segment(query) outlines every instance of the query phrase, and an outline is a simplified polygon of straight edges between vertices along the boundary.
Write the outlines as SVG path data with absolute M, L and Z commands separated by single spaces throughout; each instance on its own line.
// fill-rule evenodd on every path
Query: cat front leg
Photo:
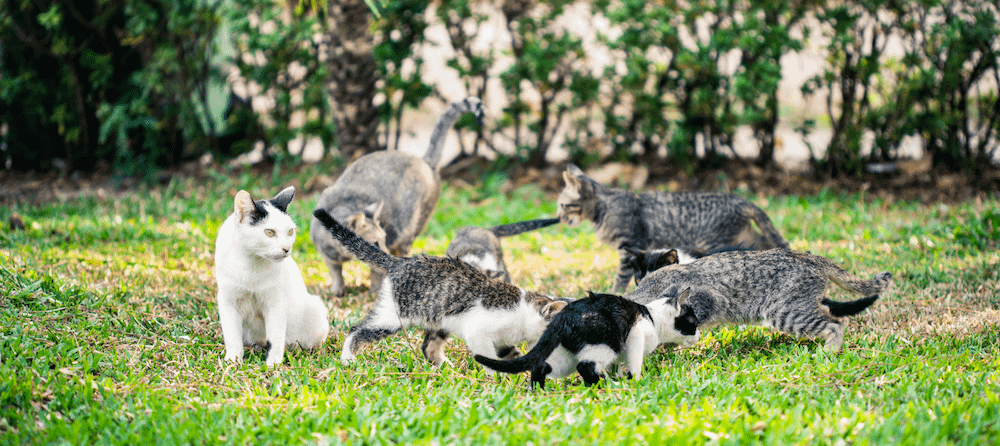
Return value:
M 619 249 L 620 264 L 615 277 L 612 288 L 613 292 L 618 293 L 624 293 L 627 289 L 635 273 L 631 263 L 635 256 L 635 255 L 623 249 Z
M 219 309 L 220 323 L 223 334 L 225 349 L 225 360 L 235 362 L 242 362 L 244 349 L 242 319 L 235 305 L 236 300 L 236 296 L 220 289 L 217 298 Z
M 641 375 L 643 361 L 646 349 L 646 341 L 648 337 L 645 333 L 635 333 L 639 327 L 633 327 L 633 331 L 628 338 L 626 342 L 624 356 L 624 361 L 627 373 L 630 378 L 638 380 Z
M 277 303 L 263 310 L 263 314 L 267 344 L 269 347 L 265 364 L 269 367 L 273 367 L 279 365 L 283 360 L 283 356 L 285 349 L 287 329 L 287 309 L 283 303 Z
M 324 255 L 321 255 L 329 270 L 331 281 L 330 292 L 336 296 L 343 296 L 345 293 L 345 284 L 342 269 L 342 263 L 334 261 Z

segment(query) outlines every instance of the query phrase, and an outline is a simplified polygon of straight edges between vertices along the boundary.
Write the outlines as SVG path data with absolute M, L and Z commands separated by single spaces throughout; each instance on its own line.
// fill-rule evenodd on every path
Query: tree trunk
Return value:
M 373 53 L 374 39 L 368 30 L 372 14 L 363 0 L 332 0 L 329 4 L 329 16 L 331 24 L 329 32 L 330 51 L 327 63 L 330 69 L 331 82 L 330 91 L 333 103 L 333 117 L 336 127 L 336 137 L 340 152 L 347 162 L 360 156 L 380 149 L 377 142 L 378 118 L 377 109 L 373 103 L 376 92 L 376 83 L 379 76 Z

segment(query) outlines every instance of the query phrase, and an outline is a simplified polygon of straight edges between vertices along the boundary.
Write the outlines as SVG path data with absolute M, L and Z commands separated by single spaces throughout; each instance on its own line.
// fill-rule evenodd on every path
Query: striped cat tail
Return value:
M 474 114 L 478 125 L 482 127 L 482 122 L 484 114 L 482 104 L 479 98 L 473 97 L 469 97 L 462 100 L 452 103 L 442 114 L 436 122 L 431 135 L 429 145 L 427 150 L 422 158 L 426 162 L 437 172 L 443 149 L 447 133 L 459 116 L 469 111 Z
M 355 256 L 360 260 L 371 265 L 387 270 L 395 263 L 397 259 L 356 235 L 353 231 L 343 226 L 338 222 L 323 208 L 314 210 L 313 214 L 331 234 L 336 239 Z
M 744 210 L 748 218 L 754 221 L 758 227 L 762 232 L 764 237 L 771 246 L 767 247 L 755 247 L 758 249 L 783 248 L 788 248 L 789 244 L 781 235 L 775 227 L 765 212 L 758 207 L 752 204 Z
M 831 262 L 825 268 L 826 276 L 843 289 L 859 294 L 866 297 L 876 296 L 888 288 L 893 281 L 892 274 L 888 272 L 883 272 L 876 274 L 873 280 L 866 280 L 857 278 Z
M 489 230 L 497 237 L 505 237 L 512 236 L 549 226 L 560 222 L 559 218 L 552 218 L 550 219 L 541 219 L 519 222 L 496 226 Z

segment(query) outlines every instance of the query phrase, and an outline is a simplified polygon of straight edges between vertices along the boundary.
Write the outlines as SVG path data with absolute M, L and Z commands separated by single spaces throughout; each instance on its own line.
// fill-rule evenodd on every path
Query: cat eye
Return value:
M 276 236 L 276 232 L 272 229 L 265 229 L 265 234 L 269 237 L 274 237 Z
M 288 232 L 289 237 L 290 236 L 293 236 L 295 231 L 294 229 L 290 229 Z

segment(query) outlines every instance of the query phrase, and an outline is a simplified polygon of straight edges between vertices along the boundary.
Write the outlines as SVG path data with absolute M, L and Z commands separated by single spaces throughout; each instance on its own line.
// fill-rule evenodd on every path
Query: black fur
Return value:
M 849 316 L 857 314 L 861 312 L 873 304 L 879 297 L 879 295 L 873 295 L 853 301 L 846 302 L 834 301 L 827 298 L 822 299 L 821 303 L 829 308 L 830 313 L 836 317 Z

